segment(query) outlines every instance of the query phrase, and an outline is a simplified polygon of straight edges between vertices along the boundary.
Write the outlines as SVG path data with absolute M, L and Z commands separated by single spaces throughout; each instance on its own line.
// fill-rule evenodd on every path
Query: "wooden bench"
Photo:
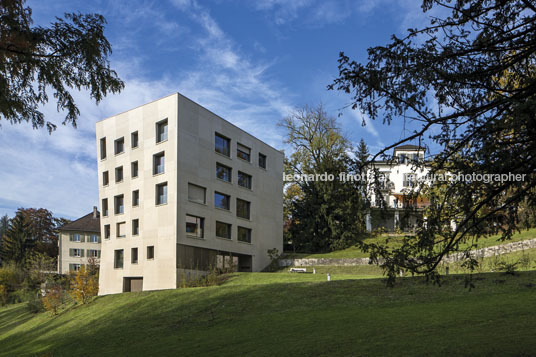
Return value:
M 306 268 L 290 268 L 289 272 L 293 273 L 294 272 L 301 273 L 305 273 L 307 272 Z

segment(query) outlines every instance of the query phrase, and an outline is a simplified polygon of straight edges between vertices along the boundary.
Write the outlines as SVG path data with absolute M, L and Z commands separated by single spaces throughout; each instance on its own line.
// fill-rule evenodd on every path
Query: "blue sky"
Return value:
M 0 213 L 12 216 L 17 207 L 42 207 L 51 210 L 55 215 L 76 218 L 89 212 L 98 201 L 98 190 L 95 130 L 96 121 L 178 91 L 214 112 L 277 148 L 284 149 L 283 134 L 276 124 L 296 106 L 323 104 L 328 112 L 335 116 L 342 110 L 339 122 L 345 134 L 356 144 L 362 137 L 374 152 L 402 137 L 404 128 L 399 122 L 386 126 L 380 121 L 369 121 L 365 127 L 361 126 L 362 118 L 359 112 L 343 108 L 350 103 L 350 96 L 325 89 L 337 75 L 337 57 L 342 50 L 353 59 L 365 61 L 367 47 L 386 44 L 392 34 L 403 35 L 408 27 L 418 27 L 427 22 L 429 14 L 423 14 L 418 0 L 359 0 L 355 1 L 307 0 L 224 0 L 204 1 L 182 0 L 97 0 L 93 1 L 63 0 L 31 1 L 26 2 L 33 10 L 34 24 L 45 26 L 65 12 L 100 13 L 107 19 L 106 35 L 112 46 L 111 64 L 127 85 L 121 94 L 108 97 L 97 106 L 89 98 L 86 91 L 74 93 L 81 112 L 77 129 L 60 125 L 51 136 L 44 130 L 33 130 L 26 124 L 13 126 L 0 121 Z M 47 120 L 60 123 L 63 115 L 56 111 L 55 103 L 51 102 L 43 108 Z

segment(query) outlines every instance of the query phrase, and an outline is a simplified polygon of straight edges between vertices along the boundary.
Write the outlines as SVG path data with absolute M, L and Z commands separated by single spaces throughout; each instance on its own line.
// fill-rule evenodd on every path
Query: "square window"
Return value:
M 94 234 L 92 234 L 91 236 L 90 234 L 89 242 L 92 243 L 99 243 L 99 239 L 98 235 Z
M 252 176 L 243 172 L 239 171 L 238 172 L 238 185 L 246 188 L 251 189 L 252 185 Z
M 167 182 L 163 182 L 165 183 L 157 184 L 156 187 L 156 205 L 166 204 L 167 202 Z
M 117 238 L 122 238 L 126 237 L 126 222 L 119 222 L 117 223 L 116 224 L 116 234 Z
M 117 269 L 121 269 L 123 268 L 123 264 L 124 250 L 122 249 L 118 249 L 120 250 L 114 250 L 114 268 Z
M 191 215 L 186 215 L 186 231 L 187 235 L 194 236 L 199 238 L 203 238 L 204 236 L 204 218 Z
M 250 162 L 250 159 L 251 149 L 241 144 L 237 143 L 237 157 L 248 162 Z
M 154 259 L 154 246 L 147 246 L 147 257 L 148 261 L 150 259 Z
M 119 195 L 114 197 L 114 213 L 116 214 L 120 214 L 124 213 L 124 195 Z
M 133 219 L 132 222 L 132 235 L 135 236 L 139 235 L 139 219 Z
M 114 149 L 115 155 L 117 155 L 123 153 L 125 148 L 124 147 L 124 137 L 115 140 L 114 145 Z
M 134 190 L 132 193 L 132 206 L 137 207 L 135 206 L 139 206 L 139 190 Z
M 69 264 L 70 270 L 70 271 L 77 272 L 80 270 L 81 266 L 81 264 Z
M 243 242 L 251 243 L 251 229 L 239 226 L 237 234 L 238 232 L 237 240 Z
M 123 180 L 123 166 L 122 166 L 115 168 L 115 181 L 116 183 L 124 181 Z
M 103 199 L 102 200 L 102 211 L 104 217 L 108 216 L 108 200 L 109 199 L 105 198 Z
M 169 120 L 165 119 L 155 124 L 157 125 L 156 126 L 156 143 L 159 143 L 167 140 L 168 138 L 168 121 Z
M 226 156 L 230 156 L 230 139 L 223 136 L 217 133 L 215 135 L 215 151 Z
M 250 202 L 240 199 L 237 198 L 236 203 L 236 213 L 238 217 L 246 219 L 250 219 Z
M 138 177 L 138 161 L 135 161 L 131 163 L 131 177 L 134 178 Z
M 138 131 L 134 131 L 136 132 L 131 133 L 131 148 L 137 148 L 138 146 Z
M 71 255 L 71 256 L 76 257 L 80 257 L 84 256 L 82 254 L 82 250 L 80 249 L 71 249 L 72 254 Z
M 230 210 L 230 196 L 222 193 L 216 192 L 215 191 L 214 199 L 214 203 L 215 207 L 227 210 Z
M 104 171 L 102 174 L 102 182 L 103 186 L 107 186 L 109 183 L 109 173 L 108 171 Z
M 222 222 L 216 221 L 216 236 L 222 238 L 231 239 L 231 224 L 224 223 Z
M 228 182 L 231 182 L 232 178 L 232 170 L 231 168 L 226 166 L 219 163 L 216 163 L 216 174 L 217 178 Z
M 133 264 L 137 264 L 138 262 L 138 248 L 131 248 L 131 263 Z
M 153 175 L 164 173 L 165 167 L 165 154 L 164 152 L 160 152 L 160 153 L 153 155 Z
M 80 242 L 82 241 L 81 239 L 81 235 L 78 233 L 76 233 L 72 235 L 72 241 L 76 242 Z
M 106 225 L 104 225 L 104 235 L 105 239 L 109 239 L 111 234 L 111 232 L 110 225 L 108 224 Z
M 266 157 L 267 159 L 266 155 L 259 153 L 259 167 L 266 169 Z
M 107 156 L 106 151 L 106 139 L 105 137 L 100 139 L 100 156 L 101 160 L 104 160 L 106 157 Z
M 190 201 L 199 203 L 204 204 L 206 203 L 206 188 L 199 186 L 194 184 L 188 183 L 188 200 Z

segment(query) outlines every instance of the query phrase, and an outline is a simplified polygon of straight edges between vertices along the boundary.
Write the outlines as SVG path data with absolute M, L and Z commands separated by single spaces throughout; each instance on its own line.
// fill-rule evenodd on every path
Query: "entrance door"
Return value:
M 126 292 L 139 292 L 143 290 L 143 278 L 141 277 L 125 277 L 124 280 L 124 287 L 123 291 Z

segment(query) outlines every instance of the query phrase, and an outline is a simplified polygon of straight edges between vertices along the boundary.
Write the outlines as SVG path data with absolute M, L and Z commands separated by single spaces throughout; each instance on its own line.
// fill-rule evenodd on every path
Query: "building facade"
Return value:
M 366 223 L 368 231 L 382 227 L 389 232 L 398 229 L 409 231 L 416 227 L 417 220 L 422 219 L 422 209 L 429 205 L 429 201 L 424 197 L 418 196 L 416 202 L 409 202 L 408 198 L 412 190 L 418 189 L 420 185 L 427 184 L 428 167 L 422 164 L 425 160 L 425 152 L 423 148 L 413 145 L 405 145 L 394 148 L 393 160 L 387 161 L 375 161 L 368 167 L 369 187 L 369 195 L 371 199 L 371 212 L 367 217 Z M 373 169 L 378 173 L 378 183 L 373 178 Z M 378 185 L 383 199 L 377 196 L 376 184 Z M 411 210 L 406 209 L 411 206 Z
M 92 212 L 70 223 L 63 226 L 60 230 L 58 243 L 59 247 L 58 266 L 58 272 L 61 274 L 68 274 L 79 270 L 81 266 L 89 264 L 89 258 L 94 258 L 96 264 L 100 258 L 101 254 L 100 219 L 100 214 L 95 206 Z
M 283 153 L 275 149 L 178 93 L 166 97 L 101 121 L 97 123 L 99 194 L 102 215 L 101 224 L 103 235 L 99 288 L 100 295 L 128 291 L 176 288 L 179 279 L 191 273 L 205 271 L 214 266 L 234 265 L 239 271 L 258 271 L 270 264 L 266 250 L 276 248 L 282 252 L 282 189 Z

